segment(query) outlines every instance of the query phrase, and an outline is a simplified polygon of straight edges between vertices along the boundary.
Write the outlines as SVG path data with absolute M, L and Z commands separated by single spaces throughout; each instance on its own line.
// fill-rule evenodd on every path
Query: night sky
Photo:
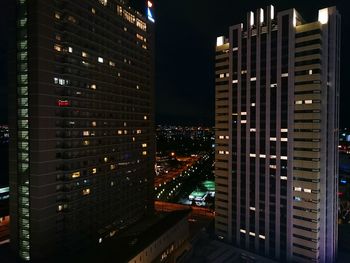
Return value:
M 214 78 L 214 54 L 216 37 L 220 35 L 227 35 L 229 26 L 245 21 L 247 12 L 254 11 L 258 8 L 273 4 L 277 11 L 295 7 L 306 21 L 317 21 L 318 9 L 333 5 L 337 6 L 342 16 L 342 47 L 341 96 L 341 115 L 340 119 L 341 127 L 350 127 L 350 109 L 347 105 L 347 100 L 350 96 L 350 89 L 346 86 L 350 81 L 350 74 L 347 74 L 347 61 L 350 61 L 350 49 L 346 48 L 350 43 L 349 34 L 345 33 L 350 27 L 350 18 L 345 6 L 350 1 L 342 0 L 287 0 L 271 1 L 257 0 L 253 1 L 239 0 L 188 0 L 182 1 L 154 0 L 156 25 L 156 115 L 157 123 L 165 124 L 204 125 L 214 125 L 214 91 L 215 87 Z M 2 39 L 0 43 L 0 122 L 6 122 L 6 44 L 6 16 L 0 16 L 0 27 Z M 140 0 L 129 1 L 143 13 L 146 1 Z M 3 11 L 7 6 L 2 6 Z

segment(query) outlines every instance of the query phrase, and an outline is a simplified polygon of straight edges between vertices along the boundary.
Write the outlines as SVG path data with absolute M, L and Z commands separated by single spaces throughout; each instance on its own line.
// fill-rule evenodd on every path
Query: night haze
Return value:
M 308 20 L 316 19 L 317 15 L 314 8 L 322 8 L 328 6 L 336 5 L 342 17 L 341 79 L 340 122 L 340 127 L 350 127 L 350 120 L 345 117 L 349 112 L 346 101 L 350 94 L 346 84 L 350 82 L 350 76 L 346 72 L 346 63 L 350 58 L 350 52 L 346 47 L 349 42 L 349 36 L 345 33 L 350 23 L 349 18 L 346 14 L 346 0 L 325 0 L 319 1 L 315 0 L 305 1 L 300 0 L 292 1 L 234 1 L 226 0 L 214 1 L 204 0 L 184 1 L 180 3 L 175 1 L 164 0 L 155 2 L 156 34 L 156 66 L 155 70 L 156 80 L 156 119 L 157 123 L 213 125 L 214 121 L 214 49 L 217 36 L 227 34 L 227 27 L 245 19 L 247 12 L 271 4 L 279 11 L 294 7 Z M 9 44 L 10 38 L 6 38 L 0 44 L 0 123 L 7 123 L 7 97 L 6 84 L 7 78 L 6 49 Z M 8 16 L 1 16 L 0 28 L 2 35 L 9 35 L 8 26 L 11 20 Z M 138 0 L 129 3 L 144 14 L 146 1 Z M 2 6 L 5 11 L 7 0 Z

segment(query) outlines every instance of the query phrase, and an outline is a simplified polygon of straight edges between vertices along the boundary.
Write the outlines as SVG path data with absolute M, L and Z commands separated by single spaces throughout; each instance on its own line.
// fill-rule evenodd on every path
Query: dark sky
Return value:
M 350 39 L 346 31 L 350 26 L 349 15 L 346 9 L 347 0 L 280 0 L 276 1 L 252 0 L 186 0 L 182 1 L 154 0 L 156 24 L 156 117 L 158 123 L 179 124 L 193 124 L 214 125 L 214 52 L 216 37 L 223 34 L 227 35 L 229 26 L 244 21 L 248 11 L 254 11 L 258 8 L 273 4 L 277 11 L 295 7 L 307 22 L 317 20 L 318 9 L 329 6 L 336 5 L 342 15 L 342 58 L 341 87 L 341 127 L 350 127 L 350 120 L 347 116 L 350 112 L 350 108 L 346 105 L 350 92 L 346 85 L 350 82 L 350 74 L 347 74 L 346 62 L 350 60 L 350 49 L 344 48 L 350 44 Z M 6 100 L 4 94 L 5 85 L 4 47 L 4 43 L 0 40 L 0 79 L 0 90 L 1 94 L 0 109 L 0 122 L 5 121 L 5 109 Z M 144 12 L 145 0 L 130 0 L 140 11 Z M 0 16 L 0 30 L 6 30 L 4 23 L 6 16 Z M 6 36 L 1 32 L 1 36 Z

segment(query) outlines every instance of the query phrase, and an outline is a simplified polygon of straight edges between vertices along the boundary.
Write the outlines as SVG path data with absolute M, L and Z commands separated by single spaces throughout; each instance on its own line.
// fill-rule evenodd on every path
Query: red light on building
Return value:
M 58 100 L 58 102 L 57 103 L 59 107 L 66 107 L 70 105 L 69 101 L 67 100 Z

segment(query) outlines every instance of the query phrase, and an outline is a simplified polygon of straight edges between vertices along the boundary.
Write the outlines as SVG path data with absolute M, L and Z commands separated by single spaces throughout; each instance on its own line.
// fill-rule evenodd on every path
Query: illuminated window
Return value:
M 92 84 L 91 87 L 91 89 L 96 90 L 97 86 L 96 88 L 96 84 Z
M 223 78 L 225 77 L 225 74 L 221 73 L 223 74 L 219 74 L 221 75 L 218 77 Z
M 128 132 L 127 130 L 124 130 L 124 133 L 125 135 L 129 133 Z
M 84 188 L 82 194 L 85 196 L 85 195 L 89 195 L 91 192 L 89 188 L 85 189 Z
M 122 130 L 118 130 L 117 134 L 118 132 L 118 135 L 122 135 L 123 133 L 123 131 Z
M 79 178 L 80 176 L 80 172 L 79 171 L 77 172 L 72 173 L 72 178 Z
M 124 9 L 123 12 L 123 17 L 128 21 L 133 24 L 135 23 L 135 16 L 130 13 Z
M 114 170 L 116 167 L 116 165 L 112 164 L 110 166 L 110 170 Z
M 312 75 L 313 74 L 313 70 L 311 68 L 309 71 L 309 75 Z
M 229 136 L 225 136 L 225 139 L 229 139 Z
M 115 62 L 111 61 L 109 61 L 109 65 L 113 67 L 115 67 Z
M 58 211 L 62 211 L 63 209 L 63 205 L 58 205 L 57 209 Z
M 222 154 L 226 153 L 225 152 L 221 150 L 217 153 Z
M 287 180 L 287 176 L 281 176 L 280 179 L 283 180 Z
M 73 23 L 76 23 L 76 19 L 72 16 L 68 16 L 67 20 L 68 18 L 68 22 L 69 21 Z
M 137 134 L 141 134 L 143 132 L 141 130 L 137 130 Z
M 55 17 L 56 19 L 60 19 L 61 17 L 61 15 L 57 12 L 55 12 Z
M 304 192 L 307 193 L 311 193 L 312 192 L 311 189 L 304 189 Z
M 139 90 L 140 89 L 139 85 L 136 85 L 136 89 Z
M 303 190 L 302 189 L 301 187 L 295 187 L 294 190 L 299 192 Z
M 93 8 L 91 8 L 91 12 L 94 14 L 96 14 L 96 10 Z
M 56 34 L 55 38 L 57 39 L 55 40 L 61 41 L 61 35 L 57 34 Z
M 84 140 L 83 143 L 84 146 L 88 146 L 90 143 L 90 141 L 86 140 Z
M 136 26 L 140 28 L 141 30 L 146 31 L 147 29 L 146 23 L 137 18 L 136 21 Z
M 117 11 L 118 15 L 122 16 L 123 12 L 123 8 L 121 6 L 117 5 Z
M 224 136 L 219 136 L 219 139 L 224 139 Z
M 62 51 L 62 47 L 60 45 L 56 44 L 54 46 L 54 50 L 59 51 L 57 52 L 61 52 Z
M 97 125 L 96 121 L 92 121 L 94 122 L 91 122 L 91 125 L 94 127 L 98 126 Z
M 134 137 L 132 139 L 134 143 L 136 140 L 136 138 Z
M 104 162 L 108 162 L 108 158 L 106 157 L 104 157 Z
M 83 131 L 83 136 L 89 136 L 90 134 L 90 132 L 88 131 Z
M 303 103 L 303 101 L 301 100 L 297 100 L 299 101 L 295 101 L 295 104 L 299 104 L 299 105 Z
M 96 174 L 97 172 L 97 168 L 93 168 L 92 170 L 92 174 Z
M 99 2 L 105 6 L 107 5 L 108 1 L 109 0 L 99 0 Z
M 71 53 L 73 52 L 73 48 L 72 47 L 68 47 L 68 52 Z
M 146 115 L 144 116 L 144 120 L 147 120 L 148 119 Z
M 86 52 L 82 51 L 82 57 L 88 57 L 88 54 Z
M 98 57 L 98 61 L 99 63 L 103 63 L 104 61 L 105 60 L 101 57 Z
M 314 102 L 311 100 L 305 100 L 305 104 L 312 104 Z
M 147 151 L 144 151 L 143 150 L 142 155 L 146 156 L 144 155 L 147 155 Z
M 145 144 L 144 142 L 142 145 L 143 148 L 146 148 L 147 146 L 146 142 Z

